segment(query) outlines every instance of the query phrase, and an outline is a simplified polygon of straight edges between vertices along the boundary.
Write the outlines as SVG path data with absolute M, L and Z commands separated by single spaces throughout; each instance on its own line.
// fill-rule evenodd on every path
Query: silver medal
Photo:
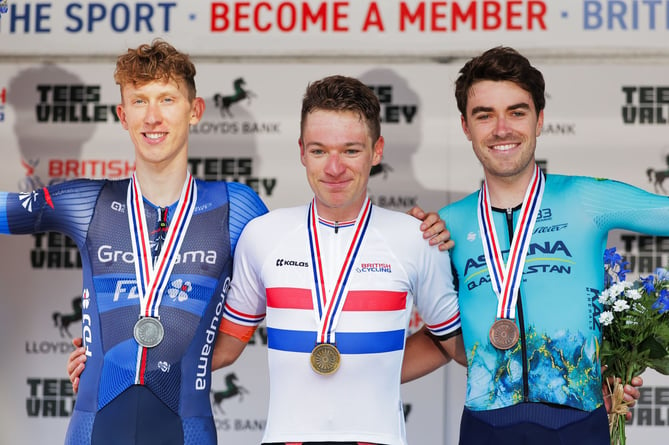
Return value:
M 152 348 L 160 344 L 164 336 L 164 329 L 162 323 L 157 318 L 151 317 L 141 317 L 136 323 L 133 331 L 134 337 L 141 346 L 148 348 Z

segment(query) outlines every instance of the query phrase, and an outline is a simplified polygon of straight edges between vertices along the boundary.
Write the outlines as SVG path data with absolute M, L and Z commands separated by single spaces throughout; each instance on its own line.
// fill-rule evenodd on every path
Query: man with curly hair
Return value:
M 195 180 L 187 170 L 189 126 L 201 120 L 205 101 L 196 95 L 194 66 L 189 57 L 161 39 L 129 50 L 118 58 L 114 77 L 122 95 L 116 111 L 123 127 L 129 134 L 135 150 L 135 173 L 126 180 L 74 180 L 32 191 L 30 206 L 23 206 L 20 194 L 0 193 L 0 233 L 23 234 L 50 231 L 60 231 L 75 241 L 81 253 L 83 274 L 82 313 L 83 344 L 78 350 L 86 360 L 86 371 L 76 383 L 78 395 L 65 441 L 67 445 L 102 444 L 183 444 L 198 445 L 215 444 L 217 435 L 210 404 L 210 363 L 215 336 L 232 271 L 232 255 L 242 229 L 251 219 L 266 212 L 266 207 L 252 189 L 242 184 Z M 84 367 L 78 360 L 73 365 L 81 371 Z

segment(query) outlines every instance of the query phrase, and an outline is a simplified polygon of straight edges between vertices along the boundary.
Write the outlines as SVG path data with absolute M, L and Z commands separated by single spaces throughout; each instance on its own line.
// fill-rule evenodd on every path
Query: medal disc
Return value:
M 157 346 L 162 340 L 164 336 L 164 329 L 162 323 L 157 318 L 151 317 L 141 317 L 136 323 L 133 331 L 134 337 L 139 344 L 144 347 L 149 348 Z
M 310 358 L 311 365 L 314 371 L 322 375 L 328 375 L 336 372 L 340 364 L 340 354 L 336 346 L 326 343 L 319 344 L 312 350 Z
M 518 328 L 513 319 L 503 318 L 501 319 L 497 319 L 490 328 L 489 336 L 490 340 L 494 347 L 501 350 L 506 350 L 512 348 L 518 342 L 519 334 Z

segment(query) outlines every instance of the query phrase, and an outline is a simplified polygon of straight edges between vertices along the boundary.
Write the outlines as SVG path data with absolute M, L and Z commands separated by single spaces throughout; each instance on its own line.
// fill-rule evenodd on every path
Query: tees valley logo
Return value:
M 216 106 L 221 111 L 221 116 L 225 118 L 226 116 L 232 118 L 234 117 L 230 110 L 230 106 L 247 98 L 249 104 L 252 98 L 257 96 L 253 92 L 245 88 L 246 83 L 244 79 L 240 77 L 233 81 L 233 85 L 234 93 L 229 95 L 215 94 L 213 98 Z

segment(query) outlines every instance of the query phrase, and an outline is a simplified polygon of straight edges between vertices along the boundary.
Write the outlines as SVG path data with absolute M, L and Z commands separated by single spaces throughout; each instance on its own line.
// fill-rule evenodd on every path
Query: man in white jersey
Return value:
M 315 198 L 306 206 L 276 210 L 246 226 L 235 252 L 233 285 L 228 295 L 214 359 L 215 368 L 234 362 L 261 321 L 267 323 L 270 384 L 269 409 L 263 443 L 298 444 L 406 444 L 400 389 L 404 344 L 411 311 L 414 303 L 433 336 L 451 357 L 463 357 L 457 299 L 453 286 L 448 253 L 436 250 L 423 241 L 418 229 L 419 221 L 403 213 L 389 211 L 372 205 L 366 190 L 371 167 L 380 163 L 385 142 L 380 133 L 380 105 L 373 91 L 356 79 L 334 75 L 308 85 L 302 108 L 300 155 Z

